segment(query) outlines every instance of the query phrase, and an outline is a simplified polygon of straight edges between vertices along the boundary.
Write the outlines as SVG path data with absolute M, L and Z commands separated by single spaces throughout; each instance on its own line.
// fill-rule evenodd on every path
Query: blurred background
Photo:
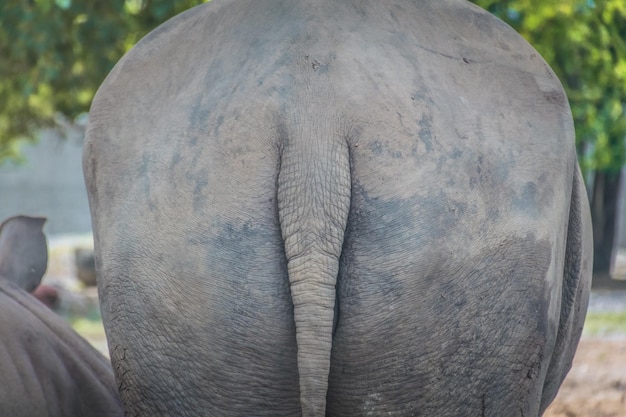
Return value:
M 49 239 L 50 261 L 44 282 L 59 289 L 59 298 L 53 309 L 69 320 L 77 330 L 106 353 L 106 346 L 99 317 L 94 279 L 90 215 L 82 177 L 81 156 L 84 131 L 91 99 L 103 79 L 120 57 L 148 32 L 170 17 L 203 2 L 187 0 L 1 0 L 0 5 L 0 220 L 18 213 L 48 217 L 45 229 Z M 595 249 L 593 291 L 584 335 L 572 370 L 547 416 L 589 416 L 626 417 L 626 203 L 622 171 L 626 161 L 626 0 L 474 0 L 477 4 L 505 21 L 525 37 L 542 55 L 558 75 L 568 95 L 576 129 L 576 143 L 592 210 Z

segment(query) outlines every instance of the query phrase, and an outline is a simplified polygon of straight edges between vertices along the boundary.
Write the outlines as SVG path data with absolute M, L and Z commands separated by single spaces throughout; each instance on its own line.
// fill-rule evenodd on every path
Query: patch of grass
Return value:
M 597 336 L 615 334 L 626 334 L 626 311 L 618 311 L 614 312 L 589 312 L 587 315 L 584 327 L 583 333 L 588 336 Z
M 104 329 L 101 320 L 96 320 L 88 318 L 77 318 L 73 320 L 72 319 L 71 324 L 73 329 L 82 336 L 88 339 L 91 338 L 99 338 L 104 337 Z

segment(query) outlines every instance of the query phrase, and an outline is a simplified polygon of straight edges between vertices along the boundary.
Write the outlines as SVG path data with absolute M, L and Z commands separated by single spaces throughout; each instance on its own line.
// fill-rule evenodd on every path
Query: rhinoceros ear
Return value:
M 20 215 L 6 219 L 0 226 L 0 277 L 13 282 L 23 289 L 29 292 L 33 291 L 39 284 L 47 267 L 48 257 L 47 243 L 42 228 L 47 218 L 24 216 Z

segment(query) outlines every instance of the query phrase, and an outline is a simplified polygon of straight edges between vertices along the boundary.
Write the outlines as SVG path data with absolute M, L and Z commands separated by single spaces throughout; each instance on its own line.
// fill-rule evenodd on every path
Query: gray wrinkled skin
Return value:
M 571 364 L 586 310 L 591 274 L 591 226 L 584 187 L 576 161 L 573 126 L 567 100 L 556 76 L 532 47 L 504 23 L 465 1 L 215 0 L 176 17 L 153 31 L 119 62 L 100 88 L 92 105 L 84 156 L 85 173 L 92 212 L 101 303 L 112 359 L 123 402 L 129 415 L 297 416 L 540 416 L 551 402 Z
M 4 279 L 0 278 L 0 380 L 0 415 L 16 417 L 46 416 L 51 417 L 109 417 L 122 416 L 123 412 L 110 363 L 86 341 L 72 330 L 67 323 L 34 297 Z
M 47 266 L 47 246 L 41 227 L 46 219 L 17 216 L 6 220 L 0 230 L 0 314 L 0 416 L 23 417 L 43 416 L 52 417 L 112 417 L 124 415 L 110 363 L 86 341 L 72 330 L 68 324 L 25 290 L 38 285 Z

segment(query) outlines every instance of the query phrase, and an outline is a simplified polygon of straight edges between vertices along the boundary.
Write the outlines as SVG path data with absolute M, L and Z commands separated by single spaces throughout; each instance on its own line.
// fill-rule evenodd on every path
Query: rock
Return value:
M 96 286 L 96 274 L 95 267 L 94 252 L 92 249 L 76 248 L 75 251 L 75 260 L 76 272 L 78 280 L 86 286 Z

